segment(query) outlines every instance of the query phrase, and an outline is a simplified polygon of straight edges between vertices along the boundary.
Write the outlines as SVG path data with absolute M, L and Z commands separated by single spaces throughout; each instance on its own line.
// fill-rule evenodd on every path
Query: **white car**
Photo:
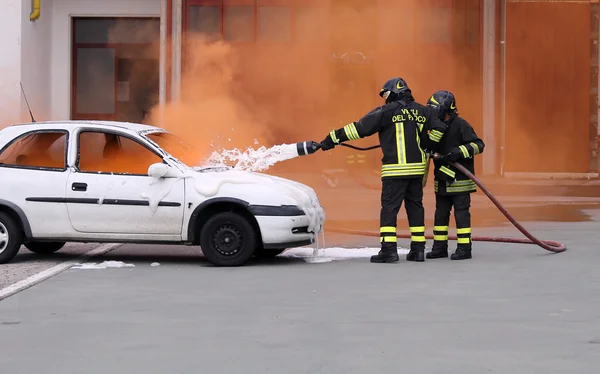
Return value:
M 192 149 L 174 135 L 160 128 L 140 124 L 100 121 L 54 121 L 13 125 L 0 130 L 0 263 L 10 262 L 23 244 L 34 253 L 49 254 L 58 251 L 68 242 L 150 243 L 199 245 L 205 257 L 217 266 L 241 266 L 253 256 L 274 256 L 289 248 L 313 244 L 322 227 L 325 213 L 313 189 L 297 182 L 264 174 L 240 171 L 227 167 L 203 167 L 187 166 L 184 162 L 198 156 Z

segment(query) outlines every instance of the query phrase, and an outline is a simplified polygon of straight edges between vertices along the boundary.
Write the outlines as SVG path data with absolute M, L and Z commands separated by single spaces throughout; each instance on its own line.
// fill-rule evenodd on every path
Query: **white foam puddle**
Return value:
M 135 267 L 135 265 L 122 262 L 123 261 L 106 261 L 97 264 L 95 263 L 91 263 L 77 264 L 71 267 L 71 269 L 90 270 L 95 270 L 111 268 L 118 268 Z
M 308 263 L 323 263 L 327 262 L 348 260 L 355 259 L 369 258 L 379 252 L 380 247 L 348 248 L 341 247 L 319 248 L 317 253 L 315 255 L 315 248 L 304 247 L 289 249 L 279 255 L 280 257 L 301 258 Z M 410 250 L 402 248 L 398 248 L 398 255 L 404 255 Z
M 268 148 L 264 146 L 257 149 L 249 148 L 244 151 L 237 149 L 229 150 L 225 150 L 218 152 L 213 152 L 206 162 L 211 165 L 216 166 L 230 165 L 235 162 L 234 169 L 257 172 L 264 171 L 278 162 L 279 162 L 299 157 L 296 144 L 283 144 Z

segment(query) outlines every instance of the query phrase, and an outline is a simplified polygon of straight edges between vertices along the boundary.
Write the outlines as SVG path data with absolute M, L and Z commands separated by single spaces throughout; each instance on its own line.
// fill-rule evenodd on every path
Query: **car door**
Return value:
M 4 203 L 22 210 L 28 220 L 32 233 L 35 238 L 51 237 L 56 238 L 68 238 L 72 230 L 65 202 L 65 193 L 69 170 L 67 166 L 67 148 L 69 133 L 63 129 L 38 128 L 24 133 L 17 136 L 0 149 L 0 198 Z
M 78 155 L 74 171 L 69 177 L 67 188 L 67 206 L 72 226 L 77 232 L 100 234 L 117 234 L 125 239 L 130 235 L 147 234 L 146 239 L 155 240 L 161 235 L 181 235 L 181 230 L 183 217 L 184 181 L 176 178 L 162 178 L 158 180 L 147 175 L 148 168 L 152 163 L 162 162 L 162 158 L 132 136 L 123 133 L 95 130 L 83 130 L 77 134 Z

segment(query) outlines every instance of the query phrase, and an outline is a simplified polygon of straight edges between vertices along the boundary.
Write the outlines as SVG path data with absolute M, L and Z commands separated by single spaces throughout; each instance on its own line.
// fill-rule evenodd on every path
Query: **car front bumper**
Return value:
M 270 206 L 250 206 L 250 211 L 254 214 L 261 232 L 262 240 L 264 248 L 290 248 L 313 244 L 317 234 L 322 229 L 324 220 L 324 212 L 322 208 L 307 213 L 297 207 L 293 206 L 272 207 Z M 314 226 L 310 232 L 309 229 L 312 223 Z

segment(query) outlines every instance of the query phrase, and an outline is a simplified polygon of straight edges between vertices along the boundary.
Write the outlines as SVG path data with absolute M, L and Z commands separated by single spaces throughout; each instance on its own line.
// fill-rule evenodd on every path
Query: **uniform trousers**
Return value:
M 457 240 L 458 248 L 471 250 L 471 219 L 470 208 L 471 198 L 470 193 L 442 195 L 436 194 L 436 206 L 434 222 L 434 240 L 433 251 L 448 251 L 448 232 L 450 217 L 450 213 L 453 207 L 456 224 L 457 232 Z
M 411 234 L 411 250 L 424 250 L 426 241 L 425 236 L 423 197 L 423 176 L 418 176 L 409 178 L 382 178 L 381 208 L 380 217 L 380 239 L 382 251 L 397 251 L 397 240 L 396 235 L 397 217 L 402 204 L 404 201 Z

